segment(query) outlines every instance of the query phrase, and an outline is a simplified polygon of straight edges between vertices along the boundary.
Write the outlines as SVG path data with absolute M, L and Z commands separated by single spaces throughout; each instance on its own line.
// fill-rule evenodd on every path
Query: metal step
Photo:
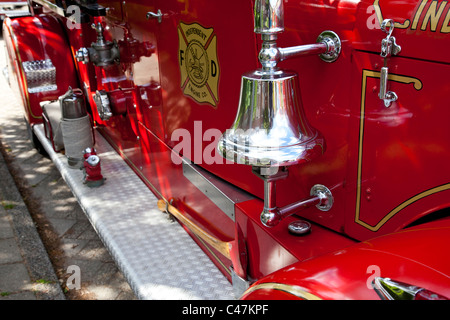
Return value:
M 0 10 L 0 17 L 4 17 L 5 16 L 13 18 L 18 17 L 31 16 L 30 12 L 28 11 L 23 11 L 5 10 Z
M 46 138 L 43 125 L 34 125 L 33 130 L 72 191 L 95 229 L 138 298 L 148 300 L 210 300 L 235 299 L 232 285 L 194 241 L 178 223 L 170 221 L 165 214 L 158 210 L 156 197 L 120 156 L 99 133 L 95 132 L 96 143 L 95 147 L 101 160 L 102 173 L 106 180 L 102 187 L 90 188 L 83 184 L 83 172 L 68 165 L 66 156 L 54 151 L 50 141 Z
M 19 2 L 8 2 L 2 1 L 4 2 L 0 2 L 0 17 L 3 18 L 6 16 L 13 18 L 16 17 L 28 16 L 31 15 L 29 10 L 27 1 Z

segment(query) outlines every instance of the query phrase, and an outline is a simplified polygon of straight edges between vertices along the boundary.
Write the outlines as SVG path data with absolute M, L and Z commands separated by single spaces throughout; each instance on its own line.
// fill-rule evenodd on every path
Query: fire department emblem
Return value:
M 190 24 L 180 23 L 178 27 L 179 45 L 179 63 L 181 75 L 181 88 L 184 94 L 191 97 L 199 103 L 207 103 L 215 107 L 218 102 L 218 90 L 219 66 L 217 56 L 217 40 L 213 28 L 205 28 L 196 23 Z

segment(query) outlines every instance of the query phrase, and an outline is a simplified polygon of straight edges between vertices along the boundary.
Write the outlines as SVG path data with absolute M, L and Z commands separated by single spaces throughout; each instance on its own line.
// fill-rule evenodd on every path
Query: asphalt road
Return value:
M 22 107 L 10 89 L 4 76 L 0 74 L 0 136 L 5 160 L 32 218 L 48 254 L 58 280 L 66 299 L 71 300 L 127 300 L 136 299 L 133 292 L 101 241 L 58 171 L 50 159 L 37 152 L 30 142 L 26 124 L 24 120 Z M 0 71 L 6 65 L 4 42 L 0 37 Z M 80 289 L 76 286 L 72 276 L 75 268 L 79 268 Z

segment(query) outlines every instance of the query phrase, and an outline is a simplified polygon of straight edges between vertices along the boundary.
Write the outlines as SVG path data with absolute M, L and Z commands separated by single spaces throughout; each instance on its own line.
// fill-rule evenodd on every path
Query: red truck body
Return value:
M 277 182 L 277 204 L 282 207 L 308 197 L 312 186 L 318 184 L 327 186 L 334 198 L 332 209 L 322 213 L 314 205 L 287 217 L 274 227 L 266 227 L 259 218 L 264 205 L 264 181 L 247 165 L 225 160 L 217 150 L 218 139 L 235 121 L 240 99 L 242 74 L 260 68 L 258 57 L 262 41 L 254 31 L 254 1 L 98 0 L 94 9 L 81 6 L 82 18 L 78 22 L 75 11 L 46 0 L 30 1 L 32 16 L 5 20 L 3 31 L 9 55 L 10 82 L 22 100 L 27 121 L 32 125 L 43 122 L 40 102 L 58 99 L 70 86 L 84 90 L 94 125 L 160 199 L 172 200 L 171 205 L 198 229 L 185 228 L 231 282 L 234 270 L 251 285 L 242 298 L 261 298 L 380 299 L 370 282 L 375 275 L 427 289 L 443 297 L 450 297 L 450 226 L 448 217 L 450 202 L 450 154 L 449 62 L 450 5 L 445 1 L 395 1 L 373 0 L 348 1 L 298 0 L 283 3 L 285 31 L 278 36 L 278 45 L 282 47 L 314 43 L 322 31 L 331 30 L 338 34 L 342 43 L 341 53 L 334 63 L 326 63 L 314 55 L 281 61 L 277 67 L 298 73 L 301 106 L 309 123 L 323 135 L 326 145 L 322 155 L 308 162 L 289 166 L 289 177 Z M 243 201 L 235 201 L 232 218 L 189 178 L 186 169 L 194 167 L 235 190 Z M 92 47 L 98 36 L 91 23 L 102 23 L 104 40 L 116 44 L 119 54 L 118 60 L 106 66 L 95 65 L 90 61 L 77 61 L 78 49 Z M 50 59 L 56 70 L 55 88 L 31 93 L 23 62 Z M 381 44 L 386 35 L 379 27 L 386 18 L 395 21 L 393 35 L 402 52 L 385 60 L 380 56 Z M 382 66 L 389 68 L 388 86 L 399 98 L 387 107 L 379 96 Z M 106 120 L 101 118 L 95 99 L 96 91 L 105 91 L 113 103 L 112 116 Z M 307 235 L 295 236 L 288 231 L 288 224 L 299 219 L 309 221 L 312 230 Z M 232 247 L 224 251 L 203 239 L 205 234 Z

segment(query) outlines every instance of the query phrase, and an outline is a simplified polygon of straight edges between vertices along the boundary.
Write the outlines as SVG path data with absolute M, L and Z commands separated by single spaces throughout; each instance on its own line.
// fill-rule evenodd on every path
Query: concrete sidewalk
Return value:
M 0 270 L 0 300 L 65 300 L 64 295 L 45 248 L 37 232 L 35 225 L 8 169 L 2 154 L 0 153 Z

